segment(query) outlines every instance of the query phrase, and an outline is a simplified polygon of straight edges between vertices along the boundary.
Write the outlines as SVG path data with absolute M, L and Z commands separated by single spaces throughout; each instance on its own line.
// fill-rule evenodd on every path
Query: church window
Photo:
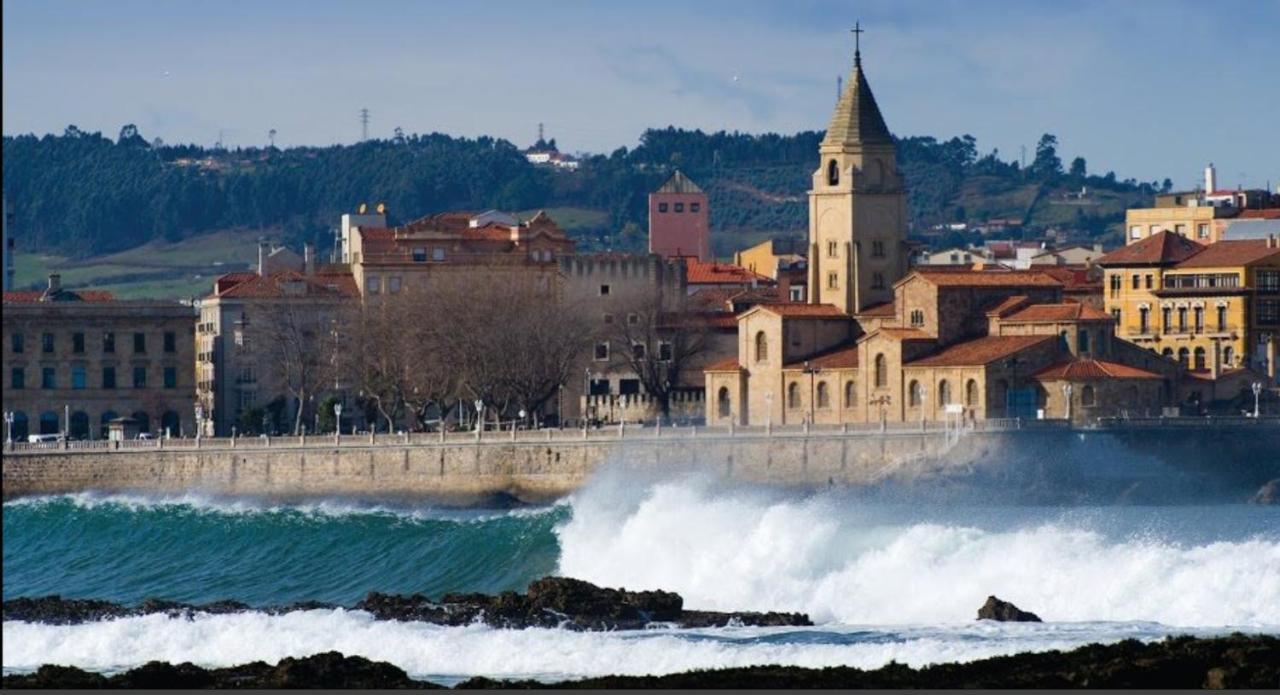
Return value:
M 913 408 L 921 406 L 921 394 L 922 392 L 919 384 L 916 380 L 912 380 L 909 384 L 907 394 L 908 392 L 908 405 Z
M 914 309 L 910 315 L 910 322 L 911 326 L 916 327 L 923 326 L 925 321 L 924 318 L 924 312 L 919 309 Z
M 788 387 L 787 394 L 787 402 L 788 408 L 796 409 L 800 407 L 799 390 L 799 385 L 795 382 L 791 382 Z
M 831 186 L 835 186 L 839 184 L 839 167 L 835 159 L 829 161 L 827 174 L 828 184 Z
M 828 257 L 833 258 L 838 257 L 838 243 L 834 241 L 829 241 L 827 245 L 827 253 Z
M 884 242 L 880 240 L 874 240 L 872 243 L 872 257 L 881 258 L 885 257 L 885 251 Z
M 1081 405 L 1087 407 L 1091 407 L 1095 405 L 1096 399 L 1094 387 L 1090 385 L 1085 385 L 1082 390 L 1081 395 Z
M 886 388 L 888 379 L 886 358 L 882 353 L 875 356 L 874 366 L 875 384 L 878 388 Z
M 827 279 L 827 285 L 828 289 L 837 289 L 839 285 L 838 281 L 839 277 L 837 272 L 829 272 Z
M 676 202 L 678 203 L 674 203 L 674 212 L 679 213 L 684 212 L 684 203 L 680 202 Z
M 817 386 L 817 408 L 830 408 L 830 397 L 828 384 L 825 382 L 820 382 Z
M 856 390 L 856 386 L 854 381 L 846 381 L 844 389 L 844 408 L 852 408 L 855 406 Z
M 755 361 L 758 363 L 763 363 L 767 361 L 768 341 L 767 337 L 764 331 L 758 331 L 755 337 Z
M 885 289 L 885 282 L 883 274 L 879 272 L 874 272 L 872 276 L 872 289 Z
M 977 407 L 978 403 L 978 385 L 976 380 L 971 379 L 966 383 L 965 403 L 968 407 L 973 408 Z
M 718 392 L 717 400 L 718 408 L 718 413 L 721 418 L 730 416 L 730 395 L 728 387 L 721 387 Z
M 945 406 L 950 405 L 952 398 L 951 389 L 949 381 L 944 379 L 939 383 L 938 390 L 939 406 Z

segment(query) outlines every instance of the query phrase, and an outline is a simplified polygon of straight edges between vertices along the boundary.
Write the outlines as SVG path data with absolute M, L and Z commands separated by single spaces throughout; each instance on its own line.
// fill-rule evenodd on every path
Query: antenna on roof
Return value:
M 368 140 L 368 126 L 370 119 L 370 114 L 368 108 L 362 108 L 359 113 L 359 117 L 362 128 L 362 134 L 361 141 L 363 142 Z

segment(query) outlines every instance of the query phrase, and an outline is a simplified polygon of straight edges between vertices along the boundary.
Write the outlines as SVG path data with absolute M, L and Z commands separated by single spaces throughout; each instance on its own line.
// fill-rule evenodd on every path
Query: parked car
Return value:
M 137 435 L 137 439 L 142 440 L 151 440 L 156 438 L 155 435 L 149 432 L 141 432 Z
M 54 433 L 50 434 L 28 434 L 28 443 L 36 443 L 59 442 L 63 440 L 63 435 L 59 433 Z

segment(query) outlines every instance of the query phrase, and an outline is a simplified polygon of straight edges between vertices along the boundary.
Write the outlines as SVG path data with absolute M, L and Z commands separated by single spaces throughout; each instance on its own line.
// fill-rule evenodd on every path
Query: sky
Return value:
M 564 152 L 609 152 L 620 146 L 634 147 L 646 127 L 788 133 L 825 128 L 835 101 L 837 77 L 849 73 L 853 44 L 850 27 L 861 22 L 863 66 L 889 127 L 897 136 L 973 134 L 984 153 L 996 148 L 1005 159 L 1029 156 L 1042 132 L 1056 133 L 1064 162 L 1083 155 L 1091 171 L 1147 181 L 1171 178 L 1180 189 L 1199 183 L 1205 164 L 1214 162 L 1222 186 L 1280 184 L 1280 152 L 1276 116 L 1280 111 L 1280 0 L 1100 0 L 1096 1 L 928 0 L 902 1 L 766 0 L 413 0 L 6 0 L 3 4 L 3 134 L 60 132 L 69 124 L 115 137 L 122 125 L 133 122 L 147 139 L 238 146 L 263 146 L 274 128 L 278 147 L 355 142 L 361 135 L 359 109 L 370 109 L 369 136 L 390 137 L 394 129 L 465 136 L 494 135 L 524 146 L 536 139 L 539 122 Z

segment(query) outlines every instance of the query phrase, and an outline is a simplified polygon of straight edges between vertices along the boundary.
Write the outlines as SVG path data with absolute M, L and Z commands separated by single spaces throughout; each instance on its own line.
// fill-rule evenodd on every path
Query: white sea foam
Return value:
M 943 523 L 888 522 L 831 497 L 778 499 L 689 480 L 660 483 L 638 489 L 606 478 L 573 497 L 573 516 L 557 529 L 562 549 L 558 573 L 607 586 L 666 589 L 682 594 L 688 607 L 727 610 L 787 610 L 808 612 L 815 621 L 857 624 L 947 623 L 970 620 L 987 596 L 993 593 L 1051 621 L 1149 621 L 1182 626 L 1280 626 L 1280 526 L 1265 527 L 1251 537 L 1196 545 L 1151 536 L 1111 538 L 1100 531 L 1059 520 L 995 530 Z
M 543 629 L 497 630 L 480 625 L 455 627 L 373 620 L 367 613 L 340 609 L 299 612 L 276 616 L 257 613 L 173 618 L 158 614 L 70 626 L 7 622 L 3 623 L 3 666 L 6 672 L 28 671 L 46 663 L 72 664 L 92 670 L 119 671 L 156 659 L 176 663 L 187 661 L 211 667 L 310 655 L 331 650 L 394 663 L 416 677 L 457 678 L 474 676 L 566 678 L 613 674 L 663 674 L 703 668 L 777 664 L 817 667 L 840 665 L 874 668 L 893 660 L 915 666 L 939 662 L 964 661 L 1017 652 L 1068 648 L 1085 643 L 1126 638 L 1157 639 L 1169 631 L 1161 626 L 1146 624 L 1002 624 L 969 622 L 955 626 L 895 628 L 885 631 L 863 628 L 750 629 L 746 628 L 688 631 L 659 630 L 595 633 Z

